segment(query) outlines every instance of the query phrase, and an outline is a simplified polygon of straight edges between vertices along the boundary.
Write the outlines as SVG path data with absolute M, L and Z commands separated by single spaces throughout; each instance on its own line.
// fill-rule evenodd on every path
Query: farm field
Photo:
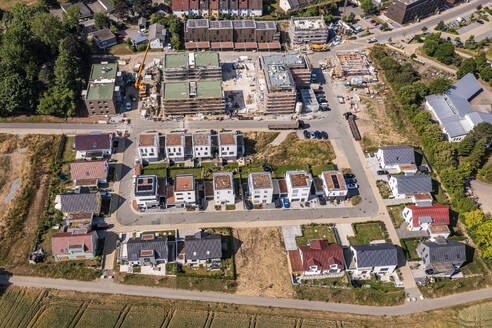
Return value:
M 275 328 L 279 327 L 306 328 L 322 327 L 326 328 L 397 327 L 458 327 L 458 322 L 464 327 L 486 327 L 490 322 L 490 312 L 492 301 L 459 306 L 398 317 L 380 317 L 300 310 L 200 302 L 171 300 L 128 296 L 95 294 L 66 291 L 10 287 L 6 289 L 0 289 L 0 328 L 48 327 L 98 328 L 126 327 L 163 327 L 167 328 L 178 327 L 245 328 Z

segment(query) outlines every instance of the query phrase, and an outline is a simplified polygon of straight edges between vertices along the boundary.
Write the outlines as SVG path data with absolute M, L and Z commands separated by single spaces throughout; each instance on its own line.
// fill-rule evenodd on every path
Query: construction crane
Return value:
M 148 41 L 148 42 L 144 55 L 144 56 L 139 69 L 135 83 L 135 88 L 139 89 L 139 96 L 142 97 L 146 97 L 146 85 L 140 82 L 141 75 L 144 65 L 147 54 L 150 46 L 151 40 L 150 38 Z

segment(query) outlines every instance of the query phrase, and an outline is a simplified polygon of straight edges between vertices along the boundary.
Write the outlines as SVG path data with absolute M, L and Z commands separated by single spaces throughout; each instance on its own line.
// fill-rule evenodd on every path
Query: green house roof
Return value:
M 166 54 L 165 57 L 165 68 L 170 68 L 187 67 L 188 65 L 188 55 L 185 53 L 181 54 Z
M 189 98 L 189 86 L 188 82 L 171 82 L 167 83 L 164 83 L 164 98 L 167 99 L 180 99 Z
M 89 100 L 104 100 L 111 99 L 113 98 L 114 84 L 115 83 L 90 83 L 87 92 L 86 99 Z
M 117 64 L 115 63 L 111 63 L 107 64 L 93 64 L 91 68 L 90 79 L 90 81 L 101 79 L 115 79 L 117 74 Z
M 221 97 L 222 95 L 222 90 L 221 81 L 217 80 L 213 80 L 209 81 L 198 81 L 197 84 L 197 96 L 200 97 Z
M 195 64 L 197 67 L 202 66 L 219 66 L 219 60 L 218 53 L 216 52 L 198 52 L 200 53 L 195 53 Z

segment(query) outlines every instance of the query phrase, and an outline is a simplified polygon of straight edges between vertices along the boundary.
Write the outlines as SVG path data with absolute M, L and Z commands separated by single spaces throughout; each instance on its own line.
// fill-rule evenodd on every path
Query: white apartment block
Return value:
M 269 204 L 272 202 L 273 194 L 273 184 L 270 172 L 254 172 L 249 174 L 248 179 L 248 183 L 250 195 L 252 200 L 253 204 Z
M 155 132 L 156 133 L 143 133 L 139 135 L 138 144 L 138 150 L 139 156 L 142 161 L 149 161 L 147 162 L 157 161 L 159 158 L 159 133 Z
M 295 201 L 306 202 L 309 198 L 311 186 L 313 180 L 311 175 L 303 170 L 297 171 L 287 171 L 285 175 L 286 185 L 287 183 L 288 196 L 287 196 L 290 202 Z
M 176 133 L 171 133 L 166 135 L 165 148 L 167 158 L 174 161 L 185 161 L 185 137 L 184 133 L 178 132 Z
M 193 154 L 193 158 L 199 158 L 197 159 L 206 158 L 212 158 L 212 151 L 211 132 L 197 132 L 192 134 Z
M 233 174 L 230 172 L 224 172 L 220 173 L 213 173 L 213 179 L 214 201 L 215 205 L 222 205 L 220 204 L 233 205 L 235 202 L 234 185 Z

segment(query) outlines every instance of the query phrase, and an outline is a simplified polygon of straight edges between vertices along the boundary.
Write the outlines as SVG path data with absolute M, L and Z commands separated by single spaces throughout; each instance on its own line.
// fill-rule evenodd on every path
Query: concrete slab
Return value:
M 282 232 L 283 234 L 285 247 L 287 251 L 292 250 L 297 250 L 296 239 L 294 239 L 298 236 L 302 236 L 302 231 L 300 226 L 296 225 L 293 225 L 289 226 L 282 226 Z
M 351 237 L 355 236 L 353 229 L 351 224 L 345 223 L 343 224 L 336 224 L 335 227 L 339 240 L 342 246 L 346 246 L 346 247 L 350 246 L 350 244 L 347 237 Z

